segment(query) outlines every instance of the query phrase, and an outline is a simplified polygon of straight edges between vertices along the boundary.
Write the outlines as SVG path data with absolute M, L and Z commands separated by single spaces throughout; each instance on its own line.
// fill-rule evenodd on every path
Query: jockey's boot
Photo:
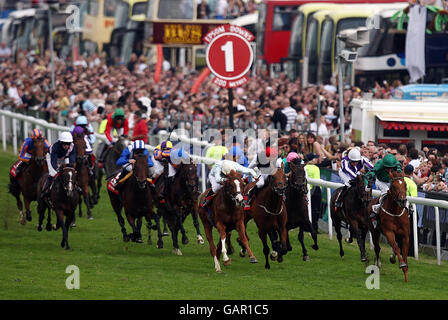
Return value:
M 28 165 L 28 163 L 23 161 L 20 161 L 20 162 L 16 169 L 16 177 L 19 177 L 21 175 Z
M 45 181 L 45 183 L 42 190 L 40 197 L 40 199 L 45 199 L 49 194 L 50 188 L 52 184 L 53 180 L 53 177 L 49 175 Z
M 120 180 L 128 174 L 128 171 L 125 169 L 124 168 L 116 179 L 116 184 L 115 182 L 114 188 L 119 192 L 123 185 L 123 183 L 120 183 Z
M 375 229 L 377 225 L 377 217 L 379 212 L 379 208 L 381 207 L 383 200 L 386 194 L 384 194 L 380 196 L 378 203 L 372 206 L 372 210 L 370 215 L 369 218 L 371 221 Z
M 202 205 L 202 207 L 205 207 L 210 205 L 214 196 L 213 190 L 211 188 L 208 193 L 204 198 Z
M 348 187 L 346 186 L 345 185 L 339 194 L 336 200 L 335 204 L 336 208 L 341 208 L 343 204 L 343 201 L 345 197 L 346 191 L 347 193 Z

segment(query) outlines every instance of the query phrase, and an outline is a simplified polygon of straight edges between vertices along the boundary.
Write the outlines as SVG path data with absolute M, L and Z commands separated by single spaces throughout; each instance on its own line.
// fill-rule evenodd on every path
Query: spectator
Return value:
M 216 0 L 216 19 L 223 19 L 227 18 L 229 5 L 227 1 L 228 0 Z
M 12 52 L 10 48 L 6 46 L 6 44 L 5 42 L 1 42 L 0 45 L 0 63 L 9 60 L 12 56 Z
M 197 15 L 198 19 L 207 19 L 211 18 L 211 11 L 209 6 L 206 0 L 201 0 L 201 1 L 198 5 L 197 11 Z
M 296 120 L 298 116 L 297 113 L 295 109 L 291 107 L 290 102 L 288 98 L 284 98 L 281 102 L 282 112 L 287 118 L 286 130 L 288 130 L 288 131 L 294 128 L 294 125 Z
M 146 114 L 142 113 L 142 112 L 138 110 L 134 112 L 134 119 L 135 123 L 132 136 L 131 139 L 133 141 L 138 140 L 142 140 L 146 143 L 147 143 L 148 137 L 148 128 L 146 120 Z

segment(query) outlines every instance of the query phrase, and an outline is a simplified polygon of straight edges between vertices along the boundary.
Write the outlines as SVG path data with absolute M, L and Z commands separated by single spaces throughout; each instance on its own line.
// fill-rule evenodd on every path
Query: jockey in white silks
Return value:
M 228 160 L 221 160 L 216 162 L 210 172 L 208 177 L 211 184 L 211 190 L 205 198 L 205 203 L 201 206 L 205 206 L 209 205 L 214 196 L 222 187 L 226 179 L 226 177 L 232 170 L 243 174 L 252 176 L 253 178 L 257 178 L 258 174 L 253 169 L 247 168 L 243 166 L 236 162 Z

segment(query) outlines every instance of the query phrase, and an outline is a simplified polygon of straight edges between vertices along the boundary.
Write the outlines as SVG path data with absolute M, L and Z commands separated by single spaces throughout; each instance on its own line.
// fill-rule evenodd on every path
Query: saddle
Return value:
M 18 178 L 17 173 L 17 171 L 21 163 L 21 161 L 19 160 L 15 162 L 12 166 L 10 170 L 10 175 L 14 177 L 14 178 Z

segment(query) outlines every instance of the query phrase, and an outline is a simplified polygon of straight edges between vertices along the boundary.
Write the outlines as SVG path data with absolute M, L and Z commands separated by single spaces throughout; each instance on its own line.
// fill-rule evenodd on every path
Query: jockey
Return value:
M 211 184 L 211 189 L 205 198 L 205 203 L 201 206 L 208 206 L 213 198 L 217 191 L 221 189 L 226 179 L 226 177 L 233 169 L 235 172 L 239 172 L 243 174 L 249 175 L 253 178 L 257 178 L 258 174 L 253 169 L 247 168 L 241 165 L 236 162 L 228 160 L 221 160 L 216 162 L 209 174 L 208 178 Z
M 30 137 L 26 138 L 21 147 L 17 162 L 16 163 L 16 170 L 15 172 L 17 177 L 29 163 L 31 158 L 31 153 L 34 148 L 34 141 L 40 139 L 44 139 L 45 149 L 46 153 L 49 150 L 50 146 L 48 142 L 44 137 L 40 129 L 35 128 L 31 133 Z
M 289 164 L 292 162 L 296 164 L 302 164 L 304 163 L 302 158 L 300 157 L 298 153 L 294 152 L 289 152 L 287 156 L 287 157 L 282 160 L 284 164 L 284 168 L 285 174 L 288 174 L 290 172 L 290 168 Z M 305 169 L 305 173 L 306 175 L 306 171 Z
M 373 177 L 376 177 L 375 184 L 381 192 L 380 198 L 378 204 L 372 206 L 372 212 L 369 218 L 371 219 L 376 228 L 376 216 L 381 205 L 389 189 L 390 185 L 390 178 L 389 173 L 393 171 L 402 172 L 401 163 L 396 159 L 394 155 L 390 154 L 386 154 L 384 158 L 376 162 L 374 168 L 367 174 L 373 181 Z
M 74 147 L 72 134 L 69 132 L 63 132 L 59 134 L 59 138 L 50 148 L 50 150 L 46 157 L 49 173 L 48 178 L 46 179 L 44 187 L 43 186 L 41 197 L 42 199 L 48 195 L 50 187 L 56 175 L 62 164 L 65 164 L 69 166 L 74 166 L 76 158 L 76 152 Z
M 101 144 L 100 148 L 101 152 L 98 161 L 102 163 L 104 161 L 104 157 L 106 150 L 112 147 L 118 139 L 113 136 L 114 129 L 116 131 L 118 136 L 128 135 L 129 131 L 128 121 L 125 117 L 124 109 L 118 108 L 114 113 L 107 116 L 107 122 L 106 126 L 105 133 L 107 139 L 105 144 Z M 106 147 L 107 144 L 107 149 Z
M 144 141 L 140 140 L 136 140 L 130 145 L 122 151 L 121 155 L 116 162 L 116 166 L 121 166 L 123 170 L 115 177 L 113 182 L 115 189 L 119 185 L 119 181 L 131 171 L 133 167 L 132 165 L 136 162 L 135 158 L 135 154 L 143 153 L 143 154 L 148 156 L 147 160 L 149 169 L 154 165 L 147 149 L 146 149 Z
M 84 138 L 86 145 L 85 154 L 89 155 L 89 159 L 90 163 L 89 164 L 90 168 L 89 173 L 90 175 L 94 175 L 93 174 L 92 168 L 93 169 L 95 165 L 95 158 L 93 154 L 93 149 L 89 138 L 88 135 L 85 135 L 85 128 L 84 128 L 80 126 L 75 126 L 71 132 L 73 136 L 77 135 L 84 134 Z
M 206 158 L 210 158 L 220 161 L 218 160 L 223 160 L 225 155 L 229 152 L 228 148 L 224 147 L 226 146 L 215 145 L 208 148 L 205 155 Z M 215 163 L 210 164 L 210 168 L 211 168 L 215 165 L 214 164 Z
M 96 137 L 92 126 L 88 121 L 87 117 L 83 115 L 79 115 L 76 119 L 73 125 L 71 126 L 70 131 L 73 131 L 77 125 L 83 129 L 84 136 L 85 134 L 88 138 L 91 146 L 93 146 L 96 140 Z
M 154 158 L 159 161 L 164 160 L 162 159 L 169 160 L 170 156 L 170 152 L 173 147 L 173 145 L 171 141 L 167 140 L 168 141 L 164 141 L 160 144 L 155 147 L 154 152 Z
M 255 156 L 251 162 L 248 167 L 258 172 L 266 170 L 271 167 L 271 163 L 270 159 L 274 158 L 276 161 L 275 166 L 278 167 L 281 165 L 282 160 L 278 157 L 278 153 L 276 148 L 272 148 L 268 146 L 264 151 L 259 151 Z M 270 174 L 266 172 L 262 172 L 256 185 L 257 189 L 261 189 L 264 185 L 267 178 Z M 266 163 L 262 163 L 265 162 L 261 160 L 264 158 L 266 159 Z
M 339 175 L 344 184 L 343 188 L 336 200 L 335 206 L 339 208 L 342 207 L 343 202 L 345 195 L 347 191 L 351 185 L 351 181 L 356 178 L 357 175 L 360 174 L 360 170 L 364 168 L 367 172 L 371 170 L 373 166 L 370 161 L 366 158 L 362 156 L 358 148 L 354 148 L 349 151 L 347 156 L 343 157 L 339 171 Z

